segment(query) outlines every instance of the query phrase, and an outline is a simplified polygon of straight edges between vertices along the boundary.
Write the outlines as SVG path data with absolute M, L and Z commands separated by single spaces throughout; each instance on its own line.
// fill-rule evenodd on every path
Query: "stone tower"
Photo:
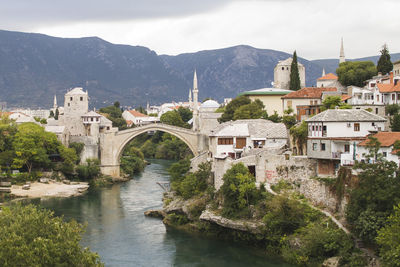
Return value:
M 57 99 L 55 94 L 54 96 L 54 100 L 53 105 L 54 113 L 57 108 L 58 106 L 57 103 Z
M 276 88 L 285 89 L 289 89 L 290 82 L 290 78 L 291 66 L 293 60 L 292 58 L 288 58 L 288 59 L 281 61 L 280 60 L 274 69 L 274 87 Z M 298 67 L 300 79 L 300 84 L 302 88 L 305 87 L 305 66 L 298 62 Z
M 72 135 L 80 136 L 81 135 L 85 135 L 85 129 L 81 117 L 87 113 L 88 113 L 88 93 L 83 91 L 83 88 L 78 87 L 71 90 L 65 94 L 64 105 L 64 113 L 62 117 L 62 121 L 68 129 Z
M 188 97 L 189 104 L 189 108 L 192 109 L 193 107 L 192 96 L 192 92 L 190 88 L 189 90 L 189 99 Z
M 342 63 L 346 62 L 345 61 L 345 55 L 344 51 L 343 38 L 341 38 L 341 44 L 340 53 L 339 64 Z
M 193 125 L 193 129 L 194 131 L 198 131 L 199 129 L 199 116 L 198 97 L 198 92 L 197 77 L 196 70 L 194 71 L 193 86 Z

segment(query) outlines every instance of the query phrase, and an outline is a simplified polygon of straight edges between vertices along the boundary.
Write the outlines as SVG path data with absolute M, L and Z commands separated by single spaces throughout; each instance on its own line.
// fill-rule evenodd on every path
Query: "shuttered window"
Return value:
M 236 138 L 236 148 L 240 149 L 246 146 L 246 138 Z
M 232 145 L 233 143 L 233 138 L 218 138 L 218 145 Z

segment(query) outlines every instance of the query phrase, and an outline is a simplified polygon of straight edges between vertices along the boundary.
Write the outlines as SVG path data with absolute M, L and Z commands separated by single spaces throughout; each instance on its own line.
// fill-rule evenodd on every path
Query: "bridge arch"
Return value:
M 120 177 L 120 158 L 125 147 L 130 141 L 140 134 L 150 131 L 160 131 L 168 133 L 175 136 L 181 140 L 187 145 L 194 155 L 196 157 L 203 151 L 208 149 L 208 144 L 206 136 L 193 130 L 169 125 L 161 123 L 155 123 L 120 131 L 114 130 L 100 134 L 100 151 L 101 167 L 102 173 L 114 177 Z
M 121 143 L 118 148 L 117 153 L 117 161 L 119 162 L 125 147 L 131 141 L 136 137 L 141 134 L 151 131 L 160 131 L 171 134 L 172 135 L 178 138 L 186 144 L 189 148 L 195 157 L 199 154 L 196 148 L 197 144 L 194 144 L 188 140 L 186 139 L 188 138 L 179 133 L 175 131 L 170 130 L 163 127 L 156 127 L 155 125 L 154 130 L 149 130 L 149 128 L 145 126 L 145 129 L 141 129 L 134 131 L 133 130 L 131 134 L 127 133 L 126 132 L 126 137 Z M 126 131 L 130 131 L 128 130 L 123 130 Z M 123 131 L 119 132 L 122 133 Z

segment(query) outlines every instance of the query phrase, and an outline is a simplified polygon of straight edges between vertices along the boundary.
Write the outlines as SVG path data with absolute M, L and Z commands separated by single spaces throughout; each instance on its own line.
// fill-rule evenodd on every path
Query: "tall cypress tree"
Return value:
M 380 50 L 381 55 L 378 61 L 377 67 L 377 71 L 383 73 L 381 74 L 386 74 L 393 70 L 393 65 L 390 59 L 390 56 L 387 44 L 384 44 L 381 51 Z
M 290 81 L 289 89 L 292 90 L 296 91 L 300 89 L 301 87 L 299 72 L 298 68 L 297 57 L 296 51 L 294 51 L 293 58 L 291 66 Z

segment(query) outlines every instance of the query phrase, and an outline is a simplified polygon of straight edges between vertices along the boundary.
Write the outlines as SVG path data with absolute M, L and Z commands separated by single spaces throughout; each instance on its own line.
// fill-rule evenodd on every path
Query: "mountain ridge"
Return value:
M 123 44 L 113 44 L 98 37 L 66 38 L 54 37 L 37 33 L 24 33 L 0 30 L 0 101 L 6 101 L 9 106 L 38 107 L 48 108 L 52 106 L 54 94 L 60 101 L 69 88 L 82 87 L 89 92 L 91 107 L 101 107 L 119 100 L 123 106 L 135 106 L 149 104 L 159 104 L 170 101 L 187 101 L 189 90 L 192 86 L 193 70 L 197 70 L 199 86 L 199 100 L 210 97 L 220 101 L 227 97 L 235 97 L 239 92 L 271 86 L 273 79 L 273 70 L 278 61 L 293 56 L 282 51 L 255 48 L 247 45 L 239 45 L 231 47 L 180 54 L 175 56 L 159 55 L 154 51 L 144 46 L 134 46 Z M 323 66 L 328 73 L 334 64 L 333 59 L 310 61 L 300 57 L 298 61 L 305 65 L 307 86 L 315 85 L 316 79 L 321 76 Z

